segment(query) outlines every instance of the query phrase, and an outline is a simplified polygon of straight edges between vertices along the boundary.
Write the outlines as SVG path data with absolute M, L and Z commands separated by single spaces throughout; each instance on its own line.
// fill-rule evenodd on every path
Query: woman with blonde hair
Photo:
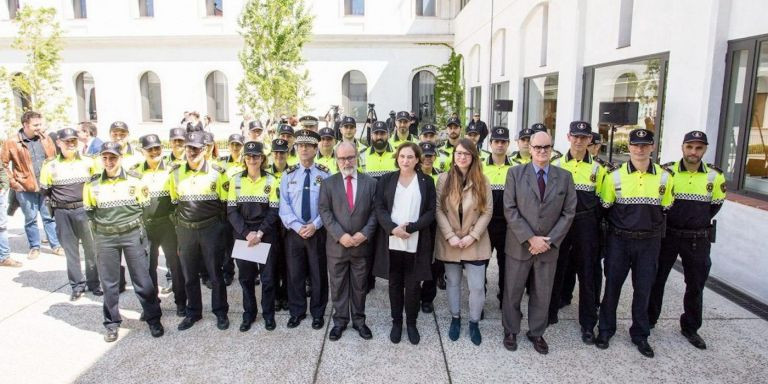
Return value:
M 469 335 L 474 345 L 479 345 L 482 340 L 478 325 L 485 302 L 485 266 L 491 254 L 490 240 L 486 230 L 492 216 L 493 204 L 490 183 L 482 171 L 482 164 L 477 146 L 469 139 L 461 139 L 456 146 L 453 155 L 453 164 L 449 171 L 439 176 L 437 186 L 436 218 L 438 229 L 435 256 L 445 264 L 446 281 L 448 301 L 452 319 L 448 334 L 450 339 L 454 341 L 458 339 L 461 328 L 460 306 L 462 271 L 466 270 L 469 289 Z

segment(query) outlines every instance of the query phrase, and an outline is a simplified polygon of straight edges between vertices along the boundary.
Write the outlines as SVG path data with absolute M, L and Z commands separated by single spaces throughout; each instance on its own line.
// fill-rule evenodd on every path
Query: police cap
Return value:
M 547 126 L 542 123 L 534 123 L 530 128 L 532 132 L 532 133 L 541 132 L 547 132 Z
M 523 129 L 519 131 L 518 138 L 519 139 L 524 139 L 529 138 L 535 133 L 533 129 L 529 128 L 523 128 Z
M 111 141 L 108 141 L 103 143 L 100 150 L 100 154 L 109 153 L 113 154 L 117 156 L 121 156 L 121 151 L 119 143 Z
M 304 126 L 314 126 L 318 125 L 318 121 L 317 117 L 309 115 L 304 115 L 306 116 L 302 116 L 299 120 L 299 123 Z
M 185 135 L 185 146 L 189 146 L 197 148 L 201 148 L 205 146 L 204 138 L 202 133 L 198 131 L 193 131 L 195 132 L 190 132 Z
M 263 127 L 260 121 L 256 120 L 252 120 L 254 121 L 250 121 L 248 125 L 249 131 L 259 130 L 263 130 Z
M 279 135 L 286 134 L 293 136 L 295 136 L 295 135 L 293 127 L 287 124 L 284 124 L 280 125 L 278 132 Z
M 233 142 L 241 144 L 245 143 L 244 142 L 244 137 L 240 134 L 231 134 L 228 139 L 228 143 L 233 143 Z
M 411 119 L 410 113 L 406 111 L 399 111 L 396 116 L 396 120 L 399 121 L 403 120 L 410 121 Z
M 352 126 L 356 126 L 356 120 L 351 116 L 345 116 L 342 120 L 341 124 L 342 126 L 346 126 L 350 125 Z
M 179 139 L 184 140 L 186 131 L 184 128 L 177 128 L 179 127 L 170 129 L 169 134 L 169 140 L 174 140 Z
M 320 137 L 318 133 L 314 131 L 306 129 L 296 131 L 296 137 L 295 144 L 304 144 L 317 145 L 320 139 Z
M 377 121 L 373 123 L 371 130 L 372 134 L 374 132 L 388 132 L 388 128 L 385 122 L 381 121 Z
M 263 155 L 264 153 L 263 148 L 263 144 L 260 142 L 253 141 L 249 141 L 244 145 L 244 149 L 243 151 L 244 155 Z
M 57 139 L 62 140 L 68 140 L 74 138 L 78 138 L 77 131 L 71 128 L 65 128 L 57 131 Z
M 494 127 L 491 132 L 491 140 L 494 140 L 509 141 L 509 131 L 506 127 L 498 126 L 499 127 Z
M 110 131 L 116 130 L 120 130 L 129 131 L 129 129 L 126 123 L 121 121 L 114 121 L 110 126 Z
M 423 155 L 427 156 L 428 155 L 435 156 L 436 154 L 436 149 L 434 144 L 430 142 L 420 142 L 419 145 L 422 151 Z
M 592 129 L 590 123 L 583 121 L 574 121 L 570 123 L 569 130 L 569 134 L 572 136 L 586 136 L 591 137 Z
M 424 124 L 421 129 L 421 133 L 422 135 L 428 133 L 436 134 L 437 133 L 437 129 L 436 128 L 433 124 L 427 123 L 428 124 Z
M 287 152 L 288 150 L 288 143 L 286 140 L 282 139 L 275 139 L 272 141 L 271 150 L 273 152 Z
M 447 120 L 446 126 L 455 125 L 460 127 L 461 126 L 461 122 L 459 118 L 456 118 L 452 117 Z
M 597 132 L 592 132 L 592 139 L 590 145 L 602 145 L 602 136 Z
M 701 131 L 694 130 L 685 134 L 684 138 L 683 143 L 698 142 L 700 142 L 706 145 L 708 145 L 707 134 Z
M 650 144 L 654 144 L 654 135 L 652 131 L 645 129 L 635 129 L 629 132 L 629 145 Z
M 162 144 L 157 134 L 148 134 L 139 138 L 140 143 L 143 149 L 148 149 L 156 147 L 160 147 L 163 145 Z
M 327 137 L 335 138 L 335 134 L 334 129 L 329 127 L 324 127 L 326 128 L 321 128 L 319 131 L 320 138 Z

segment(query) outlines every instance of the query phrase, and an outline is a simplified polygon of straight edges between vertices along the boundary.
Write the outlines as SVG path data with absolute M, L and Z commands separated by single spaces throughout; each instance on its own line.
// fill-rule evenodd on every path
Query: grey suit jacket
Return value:
M 341 257 L 342 251 L 346 249 L 351 252 L 352 256 L 369 256 L 372 251 L 372 240 L 376 231 L 377 223 L 374 208 L 374 201 L 376 189 L 376 180 L 365 174 L 357 173 L 357 188 L 355 198 L 354 210 L 350 212 L 346 196 L 345 181 L 340 171 L 325 180 L 321 184 L 319 200 L 319 213 L 327 232 L 326 251 L 327 257 Z M 339 239 L 345 234 L 353 235 L 360 231 L 368 240 L 356 248 L 346 248 L 339 243 Z
M 569 230 L 574 217 L 577 199 L 571 172 L 550 165 L 544 199 L 540 199 L 537 180 L 533 165 L 529 164 L 512 167 L 508 170 L 503 198 L 504 212 L 507 223 L 507 228 L 505 252 L 507 256 L 522 261 L 530 259 L 532 255 L 528 250 L 528 239 L 533 236 L 545 236 L 550 237 L 551 247 L 549 251 L 539 255 L 543 262 L 557 259 L 559 246 Z

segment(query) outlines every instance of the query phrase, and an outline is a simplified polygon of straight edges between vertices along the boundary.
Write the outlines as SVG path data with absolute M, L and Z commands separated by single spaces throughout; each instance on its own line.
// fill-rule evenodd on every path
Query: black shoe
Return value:
M 245 332 L 249 331 L 254 320 L 249 318 L 244 318 L 239 328 L 240 333 L 241 332 Z
M 116 341 L 118 337 L 118 328 L 108 328 L 105 334 L 104 335 L 104 341 L 109 343 L 112 342 Z
M 177 317 L 186 317 L 186 306 L 184 305 L 177 305 L 176 314 Z
M 360 326 L 353 325 L 353 329 L 357 330 L 360 337 L 366 340 L 370 340 L 373 336 L 371 331 L 368 326 L 364 324 Z
M 302 320 L 306 318 L 306 314 L 303 314 L 299 316 L 291 316 L 287 324 L 287 328 L 295 328 L 299 326 Z
M 446 288 L 446 281 L 444 276 L 438 276 L 436 283 L 436 286 L 441 290 L 445 290 Z
M 331 330 L 329 334 L 329 340 L 334 341 L 335 341 L 339 340 L 343 333 L 343 331 L 347 328 L 344 326 L 334 326 Z
M 217 315 L 217 328 L 220 330 L 225 330 L 229 328 L 230 324 L 228 317 L 225 313 L 224 315 Z
M 402 331 L 402 323 L 394 323 L 394 321 L 390 332 L 390 340 L 391 342 L 396 344 L 400 342 L 401 341 Z
M 406 327 L 408 338 L 411 344 L 415 345 L 419 344 L 420 340 L 420 335 L 416 325 L 409 325 Z
M 103 296 L 104 293 L 103 292 L 100 287 L 95 287 L 90 289 L 93 295 L 98 297 Z
M 584 343 L 588 345 L 592 345 L 595 344 L 595 336 L 593 331 L 592 330 L 588 330 L 582 329 L 582 334 L 581 338 Z
M 423 312 L 427 314 L 435 312 L 434 311 L 434 307 L 432 302 L 423 302 L 421 306 L 422 313 Z
M 324 318 L 322 317 L 315 317 L 314 319 L 313 317 L 312 325 L 311 325 L 313 329 L 317 330 L 321 329 L 324 325 Z
M 503 344 L 506 349 L 510 351 L 516 351 L 518 344 L 517 346 L 516 334 L 509 334 L 504 337 Z
M 152 337 L 157 338 L 158 338 L 164 335 L 164 329 L 163 325 L 159 322 L 153 324 L 149 324 L 150 334 L 151 332 Z
M 179 331 L 183 331 L 188 329 L 192 327 L 195 323 L 201 319 L 201 317 L 193 317 L 187 316 L 180 322 L 177 328 Z
M 276 329 L 276 323 L 274 319 L 275 318 L 265 318 L 264 321 L 265 325 L 265 329 L 269 331 L 272 331 Z
M 597 348 L 601 349 L 605 349 L 609 348 L 609 343 L 610 337 L 605 334 L 601 333 L 599 333 L 595 339 L 594 343 Z
M 223 278 L 223 279 L 225 286 L 231 286 L 234 277 L 229 275 L 225 275 Z
M 707 348 L 705 341 L 695 331 L 691 331 L 681 330 L 681 333 L 692 345 L 701 350 L 706 350 Z
M 544 355 L 548 354 L 548 346 L 546 342 L 543 338 L 542 336 L 532 336 L 528 335 L 527 337 L 533 344 L 535 350 L 539 353 Z
M 654 356 L 654 352 L 652 348 L 648 343 L 646 339 L 635 339 L 631 341 L 636 345 L 639 352 L 644 356 L 649 358 L 653 358 Z
M 559 321 L 558 316 L 556 315 L 552 316 L 549 316 L 548 321 L 548 325 L 553 325 L 558 323 Z
M 69 300 L 73 302 L 76 301 L 82 297 L 84 293 L 84 291 L 80 289 L 76 289 L 72 291 L 72 292 Z

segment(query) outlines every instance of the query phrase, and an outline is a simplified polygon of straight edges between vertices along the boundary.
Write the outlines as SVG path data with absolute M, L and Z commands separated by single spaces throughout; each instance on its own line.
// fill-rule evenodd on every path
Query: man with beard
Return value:
M 394 133 L 390 140 L 390 143 L 393 148 L 397 148 L 401 143 L 406 142 L 416 142 L 417 140 L 416 136 L 410 134 L 411 117 L 409 113 L 405 111 L 401 111 L 397 113 L 396 122 L 396 128 Z
M 452 159 L 454 150 L 461 136 L 461 123 L 458 117 L 452 117 L 448 119 L 446 126 L 447 140 L 445 144 L 441 150 L 442 150 L 449 159 Z M 442 171 L 448 171 L 452 165 L 452 161 L 447 161 L 443 166 Z
M 386 173 L 396 170 L 395 162 L 393 158 L 394 152 L 393 148 L 388 140 L 388 135 L 385 122 L 378 121 L 373 124 L 371 134 L 372 144 L 370 148 L 365 148 L 359 152 L 359 168 L 360 172 L 365 173 L 377 179 Z

